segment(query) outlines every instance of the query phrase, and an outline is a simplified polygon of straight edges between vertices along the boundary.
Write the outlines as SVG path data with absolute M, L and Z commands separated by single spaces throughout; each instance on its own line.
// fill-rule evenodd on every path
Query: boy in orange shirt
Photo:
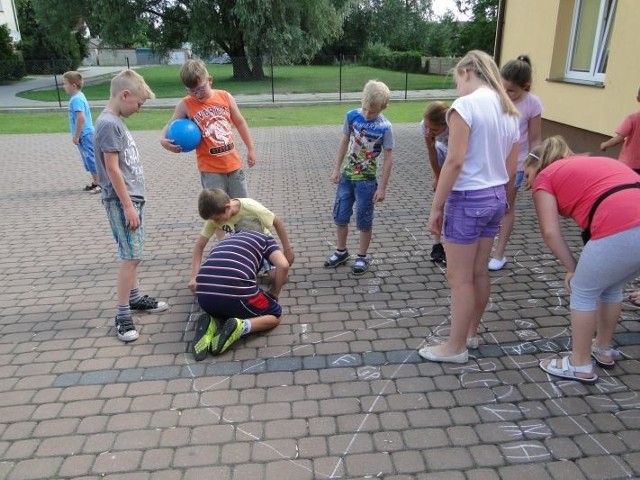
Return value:
M 247 149 L 247 162 L 249 167 L 253 167 L 256 160 L 254 145 L 248 126 L 233 97 L 227 91 L 211 89 L 213 78 L 209 75 L 205 64 L 199 60 L 187 60 L 180 69 L 180 76 L 188 94 L 176 106 L 173 115 L 163 130 L 160 142 L 165 149 L 175 153 L 181 152 L 181 148 L 166 137 L 168 126 L 174 119 L 187 118 L 193 120 L 198 126 L 202 135 L 202 140 L 196 150 L 197 164 L 201 179 L 203 189 L 219 188 L 225 191 L 233 198 L 249 198 L 246 180 L 241 158 L 236 146 L 231 126 L 236 128 Z

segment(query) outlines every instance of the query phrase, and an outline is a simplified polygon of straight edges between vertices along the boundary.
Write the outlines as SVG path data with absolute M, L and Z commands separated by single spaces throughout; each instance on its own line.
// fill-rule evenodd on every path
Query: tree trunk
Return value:
M 238 81 L 261 80 L 265 78 L 263 70 L 262 61 L 261 57 L 255 57 L 251 58 L 251 66 L 249 63 L 249 58 L 245 56 L 231 56 L 231 58 L 233 69 L 233 79 Z

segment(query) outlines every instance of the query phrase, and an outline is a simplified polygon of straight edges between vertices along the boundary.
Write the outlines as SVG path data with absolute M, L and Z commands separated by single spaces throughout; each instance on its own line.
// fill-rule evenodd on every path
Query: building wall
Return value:
M 640 109 L 640 105 L 636 101 L 636 95 L 640 86 L 640 59 L 638 55 L 640 16 L 640 9 L 637 0 L 618 0 L 617 11 L 610 46 L 610 54 L 604 84 L 600 86 L 584 85 L 551 80 L 562 76 L 565 66 L 567 47 L 569 40 L 574 0 L 502 0 L 505 4 L 505 19 L 502 45 L 501 64 L 526 52 L 531 58 L 534 74 L 532 91 L 540 97 L 543 105 L 543 135 L 562 132 L 566 135 L 570 134 L 572 127 L 576 129 L 577 138 L 581 138 L 581 145 L 590 146 L 589 150 L 603 139 L 608 138 L 626 115 Z M 606 153 L 615 155 L 616 151 Z
M 14 0 L 0 0 L 0 25 L 5 24 L 8 26 L 10 34 L 14 41 L 17 42 L 21 39 L 18 25 L 17 16 L 15 9 Z

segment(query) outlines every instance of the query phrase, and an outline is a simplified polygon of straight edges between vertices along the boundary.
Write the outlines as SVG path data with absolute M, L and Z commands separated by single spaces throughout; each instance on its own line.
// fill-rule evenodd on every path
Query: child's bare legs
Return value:
M 372 230 L 368 230 L 366 231 L 360 231 L 359 236 L 359 248 L 358 255 L 362 256 L 366 256 L 372 237 Z
M 336 234 L 337 240 L 336 249 L 341 251 L 346 250 L 346 246 L 349 229 L 349 225 L 336 225 Z
M 467 348 L 466 344 L 467 338 L 475 336 L 489 298 L 490 290 L 490 278 L 486 267 L 494 239 L 483 237 L 478 242 L 469 245 L 463 244 L 448 243 L 446 247 L 447 251 L 447 276 L 451 291 L 452 302 L 451 309 L 451 332 L 447 341 L 443 344 L 431 348 L 432 353 L 438 356 L 452 356 L 464 352 Z
M 268 330 L 272 329 L 279 325 L 281 321 L 281 317 L 277 317 L 273 315 L 265 315 L 248 319 L 247 320 L 251 323 L 251 332 L 256 332 Z
M 505 250 L 513 230 L 515 222 L 515 208 L 512 206 L 504 216 L 499 231 L 493 258 L 501 262 L 505 257 Z
M 611 347 L 613 337 L 622 309 L 622 303 L 604 303 L 600 302 L 598 306 L 596 321 L 596 326 L 597 330 L 595 340 L 593 344 L 595 348 L 606 350 L 610 349 Z M 609 362 L 615 360 L 611 356 L 603 355 L 599 355 L 604 361 Z
M 129 297 L 132 289 L 136 288 L 138 283 L 137 274 L 137 270 L 140 260 L 129 260 L 123 259 L 118 273 L 117 284 L 118 304 L 122 306 L 129 304 Z

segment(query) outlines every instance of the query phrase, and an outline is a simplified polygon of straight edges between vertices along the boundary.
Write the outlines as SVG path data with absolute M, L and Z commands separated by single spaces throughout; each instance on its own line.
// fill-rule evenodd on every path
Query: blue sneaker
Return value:
M 369 269 L 370 260 L 368 257 L 364 257 L 358 256 L 356 259 L 352 269 L 352 273 L 357 276 L 365 273 Z

